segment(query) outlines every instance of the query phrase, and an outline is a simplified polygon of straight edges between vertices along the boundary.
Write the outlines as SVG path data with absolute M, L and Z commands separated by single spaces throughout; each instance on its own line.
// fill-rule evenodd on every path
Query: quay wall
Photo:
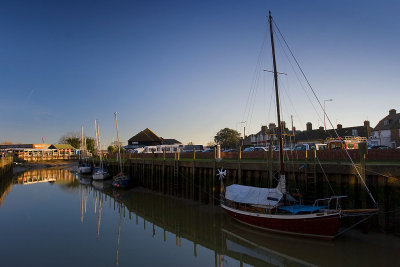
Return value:
M 305 203 L 312 203 L 312 199 L 328 197 L 332 195 L 346 195 L 345 207 L 358 208 L 373 208 L 373 203 L 361 181 L 360 176 L 364 179 L 374 197 L 378 203 L 381 213 L 373 218 L 374 229 L 381 231 L 400 233 L 400 164 L 388 162 L 380 162 L 366 161 L 365 156 L 358 152 L 358 160 L 355 165 L 340 161 L 322 161 L 315 157 L 301 160 L 286 160 L 285 168 L 289 193 L 302 198 Z M 279 174 L 279 162 L 274 159 L 224 159 L 220 160 L 199 158 L 195 152 L 191 158 L 182 157 L 182 155 L 166 154 L 150 154 L 123 159 L 124 172 L 129 175 L 136 185 L 143 186 L 157 192 L 176 197 L 215 205 L 219 203 L 221 184 L 217 176 L 218 170 L 222 168 L 228 172 L 223 182 L 226 186 L 235 183 L 252 186 L 273 187 L 277 185 Z M 115 175 L 119 170 L 119 166 L 115 160 L 109 159 L 104 162 L 111 174 Z
M 386 162 L 398 162 L 400 165 L 400 149 L 393 149 L 381 150 L 377 149 L 361 150 L 323 150 L 301 151 L 287 151 L 284 156 L 286 160 L 307 160 L 316 158 L 322 161 L 342 161 L 349 162 L 349 155 L 352 160 L 358 162 L 361 156 L 367 161 Z M 179 153 L 155 153 L 125 154 L 123 155 L 126 159 L 134 157 L 135 158 L 147 158 L 188 159 L 216 159 L 216 152 L 181 152 Z M 267 151 L 265 152 L 221 152 L 221 158 L 224 159 L 262 160 L 266 160 L 270 159 L 279 160 L 279 151 Z

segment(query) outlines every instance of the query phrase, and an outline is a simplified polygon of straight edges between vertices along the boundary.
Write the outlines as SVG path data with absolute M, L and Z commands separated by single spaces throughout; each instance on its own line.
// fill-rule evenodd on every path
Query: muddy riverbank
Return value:
M 49 168 L 53 168 L 64 169 L 72 171 L 76 170 L 78 163 L 77 161 L 62 161 L 56 160 L 58 161 L 50 161 L 34 162 L 18 163 L 14 162 L 13 165 L 13 174 L 16 174 L 24 172 L 28 170 L 39 169 Z

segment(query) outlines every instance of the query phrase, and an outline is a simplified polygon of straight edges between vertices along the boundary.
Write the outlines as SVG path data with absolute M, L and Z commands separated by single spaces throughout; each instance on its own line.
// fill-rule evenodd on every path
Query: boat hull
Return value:
M 286 215 L 264 214 L 239 210 L 231 208 L 222 204 L 221 207 L 231 216 L 238 221 L 256 228 L 271 232 L 300 236 L 325 240 L 332 240 L 338 232 L 340 224 L 340 213 L 327 214 L 323 213 L 318 213 L 299 215 Z

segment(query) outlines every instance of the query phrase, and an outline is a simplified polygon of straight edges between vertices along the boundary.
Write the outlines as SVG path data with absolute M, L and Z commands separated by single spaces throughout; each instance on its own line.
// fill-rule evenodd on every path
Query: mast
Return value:
M 95 154 L 99 153 L 98 152 L 98 142 L 97 127 L 97 121 L 95 118 L 94 122 L 95 136 L 96 140 L 95 141 Z
M 118 127 L 117 112 L 113 113 L 115 114 L 116 128 L 117 137 L 118 147 L 118 158 L 120 167 L 120 171 L 122 174 L 122 161 L 120 153 L 120 144 L 118 131 Z
M 100 168 L 103 169 L 103 162 L 101 146 L 101 142 L 99 130 L 99 124 L 97 121 L 97 130 L 96 128 L 98 143 L 98 149 L 100 164 Z
M 81 126 L 81 144 L 80 149 L 81 147 L 80 156 L 80 161 L 82 164 L 83 159 L 84 147 L 83 132 L 83 126 Z
M 270 36 L 271 42 L 272 53 L 274 73 L 274 82 L 275 86 L 276 102 L 277 113 L 278 125 L 278 134 L 280 150 L 279 154 L 280 162 L 280 174 L 283 175 L 285 174 L 284 169 L 284 163 L 283 148 L 282 127 L 280 117 L 280 108 L 279 99 L 278 82 L 278 78 L 277 80 L 278 75 L 275 56 L 275 51 L 273 33 L 273 29 L 271 11 L 269 11 Z

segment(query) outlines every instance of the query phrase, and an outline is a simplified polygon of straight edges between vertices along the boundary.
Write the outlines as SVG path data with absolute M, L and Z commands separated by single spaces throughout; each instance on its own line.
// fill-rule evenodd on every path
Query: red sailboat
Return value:
M 284 155 L 282 131 L 281 127 L 278 127 L 278 137 L 280 145 L 279 153 L 280 165 L 280 176 L 278 185 L 274 188 L 263 188 L 234 184 L 226 187 L 221 195 L 221 207 L 236 220 L 249 226 L 272 232 L 294 235 L 313 238 L 331 240 L 344 232 L 339 232 L 340 222 L 343 217 L 350 216 L 360 216 L 361 218 L 357 224 L 378 212 L 378 208 L 366 209 L 359 209 L 345 210 L 341 208 L 340 200 L 347 196 L 333 196 L 322 199 L 316 199 L 312 205 L 304 205 L 289 194 L 286 189 L 286 181 L 284 163 Z M 273 31 L 273 19 L 269 11 L 269 22 L 272 53 L 277 115 L 278 126 L 281 126 L 278 84 Z M 377 203 L 368 189 L 362 177 L 360 177 L 376 207 Z M 219 175 L 222 183 L 224 172 L 220 171 Z

